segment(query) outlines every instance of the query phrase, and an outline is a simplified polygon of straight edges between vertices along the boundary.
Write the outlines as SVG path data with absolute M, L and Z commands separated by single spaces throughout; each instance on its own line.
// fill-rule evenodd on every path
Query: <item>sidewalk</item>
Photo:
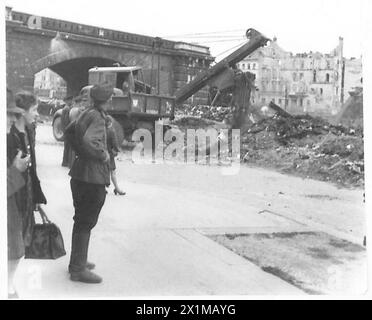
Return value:
M 93 231 L 91 241 L 90 260 L 97 264 L 97 273 L 104 277 L 104 283 L 97 285 L 90 285 L 69 281 L 67 270 L 69 256 L 73 210 L 67 169 L 61 167 L 62 149 L 60 145 L 51 145 L 39 144 L 37 150 L 39 175 L 43 189 L 48 199 L 46 210 L 51 220 L 59 226 L 64 236 L 67 255 L 57 260 L 22 260 L 17 277 L 17 287 L 21 298 L 48 298 L 114 297 L 155 296 L 255 295 L 295 295 L 304 293 L 280 279 L 263 271 L 253 264 L 205 237 L 202 233 L 203 228 L 213 228 L 217 229 L 246 227 L 255 228 L 265 228 L 288 227 L 290 223 L 259 215 L 255 207 L 241 208 L 240 204 L 225 199 L 218 201 L 195 191 L 181 192 L 171 187 L 154 186 L 138 183 L 125 183 L 127 196 L 117 197 L 109 193 L 97 227 Z

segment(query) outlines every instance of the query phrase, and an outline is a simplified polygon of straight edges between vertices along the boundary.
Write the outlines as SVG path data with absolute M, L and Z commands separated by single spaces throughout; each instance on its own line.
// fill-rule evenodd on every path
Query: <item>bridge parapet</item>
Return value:
M 7 8 L 7 21 L 11 20 L 31 29 L 51 30 L 52 31 L 85 36 L 94 38 L 144 46 L 152 49 L 156 42 L 156 38 L 148 36 L 120 31 L 103 28 L 62 20 L 32 15 L 27 13 L 13 11 L 9 8 Z M 207 47 L 193 44 L 189 44 L 182 42 L 178 42 L 162 39 L 161 51 L 165 51 L 169 50 L 173 51 L 177 51 L 173 54 L 205 56 L 205 58 L 212 61 L 213 59 L 210 55 L 209 48 Z

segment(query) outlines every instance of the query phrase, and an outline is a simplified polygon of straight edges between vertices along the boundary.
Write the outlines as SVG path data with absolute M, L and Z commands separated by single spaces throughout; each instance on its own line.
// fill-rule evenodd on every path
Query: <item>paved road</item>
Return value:
M 205 234 L 214 233 L 274 230 L 321 230 L 360 244 L 365 233 L 365 227 L 362 191 L 341 189 L 327 183 L 282 175 L 272 171 L 242 167 L 237 175 L 222 175 L 220 167 L 173 165 L 140 165 L 131 162 L 127 153 L 120 156 L 123 161 L 117 161 L 118 177 L 128 195 L 122 197 L 114 196 L 111 187 L 97 226 L 92 233 L 90 259 L 97 264 L 97 272 L 104 277 L 104 283 L 97 285 L 87 285 L 68 281 L 67 267 L 71 233 L 73 210 L 67 169 L 60 166 L 63 151 L 62 144 L 53 142 L 50 126 L 43 125 L 38 128 L 37 141 L 38 170 L 43 189 L 48 199 L 46 209 L 51 219 L 58 224 L 64 236 L 68 255 L 55 261 L 26 260 L 22 262 L 17 278 L 18 289 L 21 296 L 27 298 L 53 298 L 154 296 L 259 295 L 296 295 L 305 293 L 272 275 L 264 272 L 253 264 L 207 238 Z

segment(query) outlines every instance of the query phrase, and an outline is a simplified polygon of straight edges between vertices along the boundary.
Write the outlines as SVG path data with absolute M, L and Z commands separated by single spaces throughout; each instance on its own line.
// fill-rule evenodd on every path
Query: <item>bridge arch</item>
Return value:
M 66 49 L 57 51 L 49 54 L 35 61 L 30 64 L 30 72 L 34 74 L 46 68 L 50 68 L 56 65 L 60 65 L 66 62 L 71 61 L 77 60 L 81 61 L 88 60 L 98 60 L 112 61 L 112 63 L 118 62 L 125 65 L 125 61 L 121 61 L 120 57 L 117 55 L 111 55 L 107 53 L 103 54 L 99 51 L 82 50 L 78 50 L 74 48 L 68 48 Z
M 82 87 L 88 84 L 88 70 L 95 66 L 111 66 L 115 63 L 125 64 L 116 57 L 110 56 L 103 56 L 99 53 L 85 52 L 80 52 L 72 50 L 62 50 L 48 55 L 42 58 L 37 60 L 31 64 L 29 72 L 34 75 L 40 71 L 48 68 L 63 78 L 67 85 L 67 95 L 77 95 Z

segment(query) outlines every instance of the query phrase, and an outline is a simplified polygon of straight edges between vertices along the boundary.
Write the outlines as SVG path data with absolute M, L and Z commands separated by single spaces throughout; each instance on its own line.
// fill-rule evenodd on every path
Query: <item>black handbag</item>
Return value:
M 60 229 L 53 223 L 49 220 L 44 210 L 40 206 L 38 211 L 40 215 L 42 220 L 42 224 L 35 224 L 33 227 L 31 242 L 29 246 L 25 248 L 25 259 L 56 259 L 66 255 L 63 238 Z

